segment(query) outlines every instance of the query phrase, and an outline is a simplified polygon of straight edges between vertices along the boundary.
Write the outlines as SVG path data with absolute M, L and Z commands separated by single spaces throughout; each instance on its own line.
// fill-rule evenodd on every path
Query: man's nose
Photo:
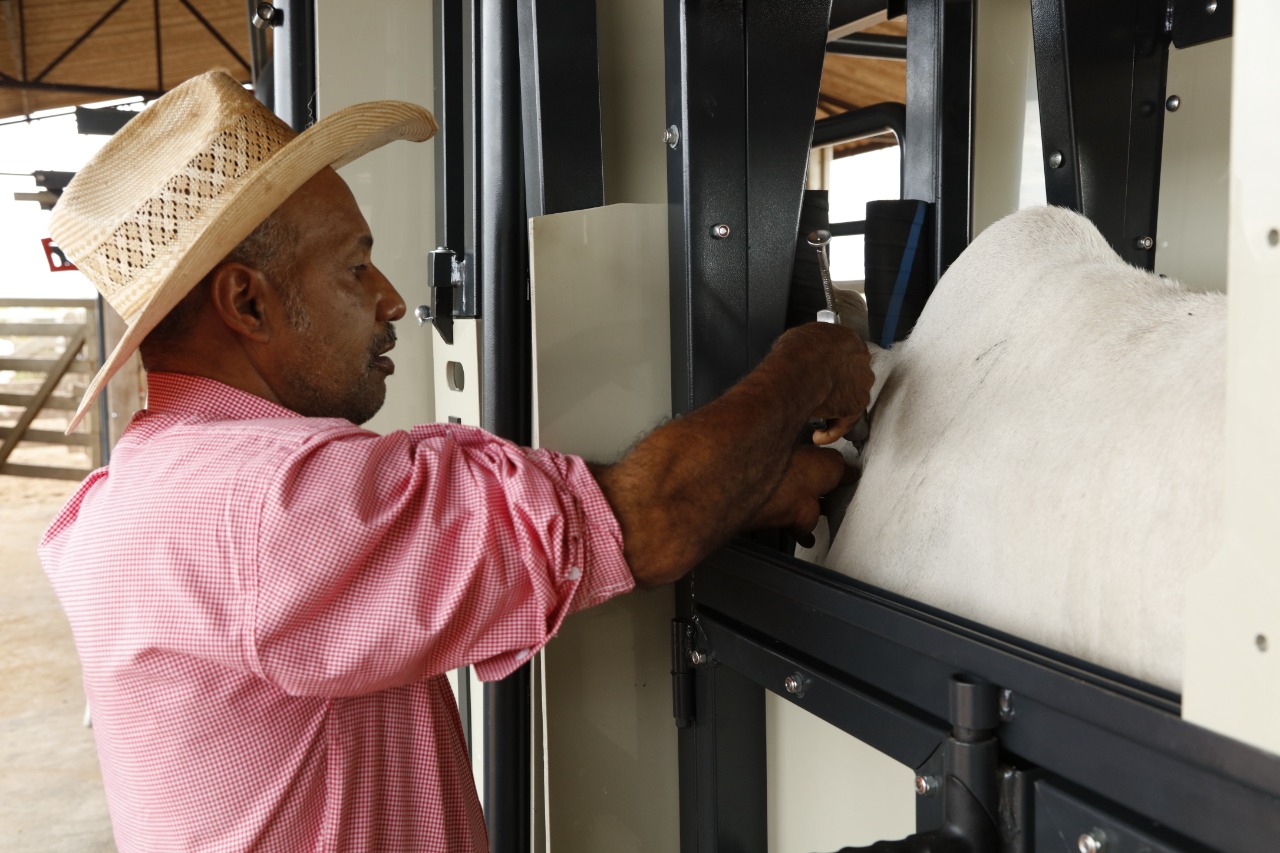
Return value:
M 404 317 L 407 309 L 404 299 L 391 282 L 378 269 L 377 274 L 380 285 L 380 291 L 378 297 L 378 320 L 383 321 L 397 321 Z

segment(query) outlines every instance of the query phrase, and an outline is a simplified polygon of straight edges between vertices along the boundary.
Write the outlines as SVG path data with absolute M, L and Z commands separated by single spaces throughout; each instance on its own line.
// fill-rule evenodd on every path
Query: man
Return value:
M 55 210 L 54 236 L 130 323 L 128 333 L 91 386 L 79 413 L 136 346 L 148 373 L 148 402 L 119 441 L 110 467 L 91 474 L 45 535 L 40 556 L 69 617 L 81 660 L 119 850 L 274 850 L 483 851 L 485 831 L 453 699 L 443 673 L 468 663 L 487 679 L 504 677 L 552 637 L 567 614 L 640 586 L 674 581 L 731 536 L 748 528 L 784 527 L 804 534 L 817 523 L 817 500 L 845 474 L 839 453 L 793 443 L 809 417 L 833 418 L 821 441 L 839 436 L 866 405 L 872 378 L 864 346 L 847 330 L 815 324 L 784 335 L 760 367 L 718 401 L 657 429 L 613 466 L 590 466 L 575 457 L 520 448 L 473 428 L 433 424 L 380 437 L 359 428 L 382 404 L 403 300 L 371 260 L 372 236 L 336 166 L 394 138 L 425 139 L 435 131 L 431 115 L 412 105 L 382 102 L 343 109 L 296 137 L 229 77 L 213 73 L 184 83 L 134 119 L 80 172 Z

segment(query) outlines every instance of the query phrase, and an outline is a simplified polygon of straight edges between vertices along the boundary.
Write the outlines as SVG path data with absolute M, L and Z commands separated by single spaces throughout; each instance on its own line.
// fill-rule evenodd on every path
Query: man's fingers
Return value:
M 829 445 L 844 436 L 857 422 L 861 415 L 827 420 L 826 429 L 817 430 L 813 432 L 812 439 L 815 445 Z

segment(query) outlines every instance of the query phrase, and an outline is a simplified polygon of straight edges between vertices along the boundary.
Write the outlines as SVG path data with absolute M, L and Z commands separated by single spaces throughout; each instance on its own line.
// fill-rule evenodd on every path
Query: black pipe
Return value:
M 879 135 L 887 131 L 892 132 L 902 146 L 906 135 L 906 107 L 899 103 L 885 102 L 850 111 L 815 121 L 813 135 L 813 147 L 836 144 Z
M 277 0 L 275 5 L 284 12 L 283 26 L 275 30 L 273 48 L 275 113 L 296 131 L 301 132 L 316 121 L 316 50 L 314 16 L 314 0 Z
M 475 249 L 476 277 L 482 326 L 481 361 L 481 425 L 490 432 L 524 445 L 531 439 L 529 310 L 523 188 L 520 83 L 516 5 L 514 0 L 472 0 L 473 56 L 476 63 L 475 213 L 478 235 Z M 527 664 L 505 679 L 485 685 L 485 801 L 491 853 L 527 853 L 531 846 L 531 674 Z
M 906 37 L 897 36 L 856 33 L 828 42 L 826 48 L 829 53 L 862 57 L 906 61 Z

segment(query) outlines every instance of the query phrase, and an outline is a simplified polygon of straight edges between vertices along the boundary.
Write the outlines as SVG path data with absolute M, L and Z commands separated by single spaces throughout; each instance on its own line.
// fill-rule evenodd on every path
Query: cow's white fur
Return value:
M 947 611 L 1169 689 L 1180 689 L 1183 591 L 1187 574 L 1206 565 L 1221 542 L 1226 323 L 1225 296 L 1192 292 L 1122 262 L 1087 219 L 1059 208 L 1038 208 L 1019 212 L 988 228 L 945 274 L 909 339 L 876 359 L 884 386 L 875 405 L 861 482 L 825 561 L 832 568 Z

